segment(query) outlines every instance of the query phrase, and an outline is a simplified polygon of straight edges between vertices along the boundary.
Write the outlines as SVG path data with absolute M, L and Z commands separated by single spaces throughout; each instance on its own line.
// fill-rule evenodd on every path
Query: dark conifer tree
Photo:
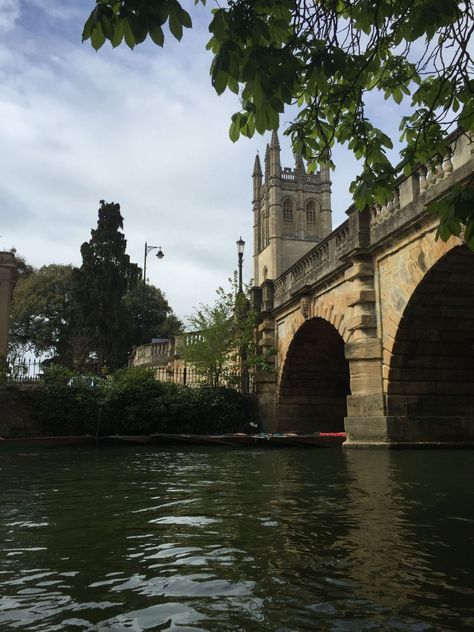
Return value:
M 75 287 L 81 320 L 93 343 L 98 365 L 101 369 L 105 365 L 110 369 L 115 369 L 125 365 L 128 351 L 128 313 L 123 299 L 126 293 L 137 285 L 141 271 L 137 264 L 131 263 L 126 251 L 126 241 L 123 231 L 123 219 L 120 212 L 120 205 L 115 203 L 106 203 L 101 199 L 97 227 L 91 231 L 91 239 L 81 245 L 82 265 L 74 274 Z

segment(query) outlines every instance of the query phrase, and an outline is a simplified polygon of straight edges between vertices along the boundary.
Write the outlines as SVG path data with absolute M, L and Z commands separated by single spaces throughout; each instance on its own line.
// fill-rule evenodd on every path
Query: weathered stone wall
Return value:
M 462 246 L 462 238 L 452 238 L 446 243 L 435 239 L 438 220 L 426 213 L 426 204 L 448 193 L 455 184 L 467 183 L 474 170 L 473 145 L 466 137 L 454 138 L 451 154 L 438 160 L 431 170 L 424 168 L 397 183 L 392 201 L 383 207 L 377 206 L 361 214 L 349 209 L 349 219 L 274 281 L 263 285 L 261 291 L 262 322 L 258 334 L 262 348 L 277 347 L 275 377 L 256 382 L 264 416 L 270 430 L 314 431 L 324 429 L 324 414 L 314 404 L 329 376 L 336 352 L 335 346 L 312 340 L 307 322 L 325 321 L 340 335 L 350 374 L 350 392 L 347 396 L 347 413 L 345 424 L 349 445 L 474 442 L 474 367 L 471 362 L 474 346 L 474 254 Z M 342 409 L 334 402 L 332 423 L 339 428 Z M 330 335 L 322 326 L 318 334 L 328 342 Z

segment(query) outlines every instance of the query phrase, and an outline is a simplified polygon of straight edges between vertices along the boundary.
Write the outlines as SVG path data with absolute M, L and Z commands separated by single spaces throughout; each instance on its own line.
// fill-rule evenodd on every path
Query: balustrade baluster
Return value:
M 452 153 L 453 152 L 449 151 L 444 158 L 442 164 L 444 172 L 446 175 L 450 175 L 453 171 L 453 164 L 451 159 L 452 157 Z
M 424 193 L 427 189 L 428 188 L 427 171 L 426 167 L 421 167 L 419 171 L 419 183 L 420 193 Z

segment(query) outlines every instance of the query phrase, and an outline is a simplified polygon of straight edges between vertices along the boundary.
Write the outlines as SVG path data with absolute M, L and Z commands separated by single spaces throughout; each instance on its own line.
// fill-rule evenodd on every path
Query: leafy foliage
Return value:
M 101 403 L 100 392 L 91 388 L 87 385 L 79 383 L 69 386 L 62 380 L 53 380 L 26 392 L 24 397 L 28 399 L 32 408 L 35 422 L 42 428 L 42 433 L 48 435 L 95 434 L 99 408 Z
M 229 389 L 206 386 L 198 388 L 191 388 L 171 383 L 157 382 L 151 369 L 138 368 L 124 369 L 93 387 L 84 382 L 68 380 L 69 371 L 63 367 L 57 366 L 50 370 L 44 384 L 23 393 L 24 398 L 33 410 L 34 419 L 45 434 L 96 434 L 98 429 L 101 435 L 115 434 L 188 433 L 198 434 L 246 431 L 250 420 L 255 418 L 256 412 L 254 400 Z
M 15 366 L 19 365 L 27 352 L 44 357 L 44 362 L 60 364 L 81 372 L 96 366 L 102 367 L 105 361 L 109 368 L 125 366 L 128 352 L 141 341 L 141 324 L 145 316 L 145 335 L 149 337 L 174 335 L 182 326 L 160 290 L 147 284 L 143 296 L 143 286 L 139 281 L 141 270 L 126 254 L 126 239 L 119 229 L 124 227 L 119 205 L 101 202 L 97 229 L 92 230 L 92 239 L 82 245 L 83 264 L 80 269 L 65 265 L 52 264 L 35 270 L 15 254 L 18 271 L 18 279 L 13 296 L 9 357 Z
M 173 312 L 162 291 L 154 286 L 147 283 L 144 290 L 142 282 L 130 290 L 124 297 L 124 302 L 129 318 L 128 348 L 141 344 L 143 339 L 144 343 L 154 338 L 168 338 L 175 335 L 181 331 L 182 325 Z M 141 329 L 143 323 L 143 337 Z
M 440 217 L 440 223 L 437 233 L 437 238 L 447 241 L 452 235 L 460 236 L 463 232 L 464 239 L 471 250 L 474 250 L 474 189 L 472 188 L 473 182 L 471 177 L 471 181 L 467 187 L 462 187 L 456 184 L 445 197 L 431 204 L 429 210 Z
M 73 266 L 52 264 L 42 267 L 37 271 L 24 274 L 20 277 L 15 288 L 12 306 L 10 340 L 10 354 L 21 358 L 27 351 L 38 355 L 49 354 L 52 360 L 70 366 L 74 365 L 80 334 L 76 328 L 75 316 L 77 311 L 73 288 Z
M 249 137 L 278 127 L 281 115 L 287 106 L 296 105 L 298 114 L 285 132 L 292 137 L 294 149 L 301 152 L 314 170 L 318 163 L 329 161 L 334 143 L 345 143 L 362 163 L 362 171 L 350 187 L 359 210 L 375 202 L 384 204 L 391 199 L 395 178 L 425 163 L 435 154 L 444 155 L 448 150 L 448 132 L 458 126 L 467 131 L 474 131 L 474 90 L 472 49 L 469 44 L 474 25 L 474 8 L 469 0 L 321 0 L 313 2 L 290 0 L 233 0 L 213 10 L 208 47 L 214 55 L 211 67 L 212 84 L 219 95 L 227 89 L 237 94 L 243 107 L 231 117 L 230 138 L 235 142 L 241 135 Z M 97 0 L 96 5 L 84 27 L 83 40 L 89 40 L 97 51 L 108 39 L 115 47 L 124 40 L 131 49 L 148 36 L 161 47 L 164 41 L 163 27 L 166 23 L 174 37 L 181 39 L 183 28 L 191 28 L 191 17 L 176 0 Z M 404 105 L 408 113 L 400 121 L 402 148 L 399 162 L 393 165 L 386 153 L 393 147 L 392 139 L 367 115 L 366 98 L 373 91 L 388 101 Z M 462 223 L 455 207 L 450 208 Z M 205 0 L 195 0 L 195 4 L 205 4 Z
M 196 333 L 190 334 L 182 351 L 182 355 L 185 361 L 193 365 L 196 371 L 212 384 L 216 386 L 222 383 L 222 378 L 226 375 L 238 375 L 247 372 L 250 367 L 265 366 L 267 359 L 259 355 L 255 341 L 255 328 L 257 324 L 257 314 L 251 309 L 248 297 L 250 288 L 245 287 L 243 292 L 238 292 L 235 276 L 229 291 L 225 291 L 222 287 L 218 288 L 216 302 L 212 305 L 201 305 L 188 319 L 189 329 Z
M 17 275 L 18 279 L 21 279 L 35 271 L 32 265 L 28 264 L 24 256 L 18 254 L 16 248 L 11 248 L 10 253 L 14 255 Z

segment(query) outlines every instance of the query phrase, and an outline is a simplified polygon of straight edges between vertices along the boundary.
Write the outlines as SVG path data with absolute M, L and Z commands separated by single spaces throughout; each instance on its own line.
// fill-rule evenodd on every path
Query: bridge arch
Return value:
M 439 440 L 450 440 L 451 427 L 453 438 L 459 440 L 460 423 L 467 434 L 471 433 L 474 439 L 474 345 L 474 254 L 464 244 L 451 249 L 430 268 L 418 284 L 406 305 L 398 327 L 391 352 L 386 385 L 388 415 L 424 418 L 433 422 Z
M 289 346 L 284 362 L 279 383 L 277 414 L 278 424 L 276 428 L 280 431 L 292 431 L 307 433 L 321 431 L 344 431 L 344 418 L 347 414 L 346 398 L 350 393 L 350 382 L 349 365 L 344 354 L 344 340 L 334 325 L 318 316 L 305 321 L 296 332 Z

